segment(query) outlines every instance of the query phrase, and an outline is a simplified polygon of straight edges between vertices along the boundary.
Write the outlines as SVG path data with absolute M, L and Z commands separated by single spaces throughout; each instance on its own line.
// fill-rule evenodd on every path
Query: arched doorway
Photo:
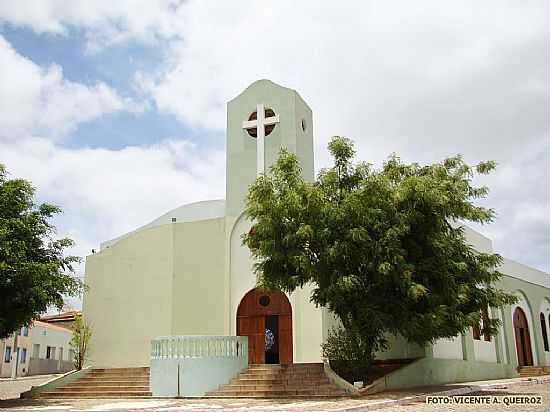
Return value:
M 264 292 L 258 289 L 252 289 L 242 298 L 237 311 L 237 336 L 248 336 L 249 346 L 249 363 L 253 364 L 274 363 L 289 364 L 293 362 L 292 333 L 292 308 L 286 295 L 279 291 Z
M 518 366 L 533 366 L 533 361 L 530 336 L 527 319 L 524 312 L 521 308 L 517 307 L 514 312 L 513 317 L 513 325 L 514 329 L 518 362 Z

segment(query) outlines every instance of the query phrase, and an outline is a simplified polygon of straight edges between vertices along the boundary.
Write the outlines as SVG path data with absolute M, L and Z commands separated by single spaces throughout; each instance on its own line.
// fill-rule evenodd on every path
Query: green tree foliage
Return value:
M 73 362 L 76 369 L 81 370 L 86 362 L 89 344 L 92 334 L 91 328 L 87 322 L 83 318 L 81 314 L 75 315 L 75 320 L 72 329 L 73 333 L 70 344 L 74 354 Z
M 69 239 L 54 239 L 55 228 L 48 220 L 61 211 L 58 207 L 48 204 L 36 205 L 33 199 L 34 189 L 29 182 L 21 179 L 8 179 L 5 167 L 0 164 L 0 334 L 0 338 L 5 338 L 23 325 L 28 325 L 32 320 L 36 319 L 52 305 L 62 309 L 64 295 L 78 295 L 82 289 L 82 283 L 71 276 L 72 264 L 79 261 L 78 257 L 64 255 L 64 249 L 73 245 L 73 241 Z
M 283 149 L 269 174 L 258 178 L 249 190 L 245 212 L 254 223 L 250 232 L 243 235 L 243 243 L 249 247 L 256 261 L 255 268 L 260 286 L 269 289 L 279 289 L 290 292 L 307 284 L 313 285 L 312 302 L 329 309 L 337 315 L 346 331 L 345 339 L 351 338 L 361 353 L 371 353 L 385 347 L 387 334 L 400 334 L 410 341 L 421 344 L 458 335 L 480 322 L 480 310 L 489 307 L 498 307 L 514 302 L 514 297 L 496 288 L 494 284 L 501 276 L 497 269 L 501 261 L 500 255 L 476 252 L 465 239 L 464 230 L 457 222 L 465 221 L 487 223 L 493 220 L 494 211 L 474 204 L 475 200 L 487 196 L 488 187 L 475 187 L 471 181 L 476 174 L 487 174 L 495 168 L 495 162 L 484 162 L 470 168 L 459 155 L 431 165 L 405 164 L 395 155 L 389 158 L 380 170 L 366 163 L 352 164 L 355 153 L 351 140 L 335 136 L 327 147 L 334 159 L 334 166 L 321 171 L 316 182 L 304 182 L 296 156 Z M 495 334 L 500 321 L 492 318 L 483 324 L 485 333 Z

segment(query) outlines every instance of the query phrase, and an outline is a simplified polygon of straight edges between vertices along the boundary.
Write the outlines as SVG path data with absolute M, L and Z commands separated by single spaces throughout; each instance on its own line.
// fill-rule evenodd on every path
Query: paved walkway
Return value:
M 351 398 L 323 400 L 306 400 L 212 399 L 157 399 L 111 400 L 107 399 L 73 400 L 18 400 L 0 401 L 0 411 L 12 412 L 29 411 L 104 412 L 119 411 L 164 412 L 190 411 L 195 412 L 240 412 L 249 411 L 264 412 L 271 411 L 286 412 L 361 412 L 384 408 L 384 412 L 413 412 L 446 411 L 466 412 L 511 410 L 515 412 L 534 411 L 550 411 L 550 376 L 534 380 L 518 379 L 447 385 L 384 393 L 362 398 Z M 515 395 L 525 396 L 538 395 L 542 396 L 542 405 L 536 405 L 489 406 L 477 405 L 425 405 L 425 395 L 443 393 L 467 397 L 474 395 L 510 396 Z
M 32 386 L 36 386 L 53 378 L 60 375 L 38 375 L 34 376 L 17 377 L 17 379 L 7 378 L 0 378 L 0 400 L 13 399 L 19 398 L 20 393 L 29 390 Z

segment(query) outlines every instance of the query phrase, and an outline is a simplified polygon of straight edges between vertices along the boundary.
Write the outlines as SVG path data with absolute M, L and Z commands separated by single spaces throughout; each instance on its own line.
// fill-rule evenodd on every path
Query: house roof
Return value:
M 51 323 L 62 322 L 72 321 L 74 320 L 76 315 L 81 314 L 81 311 L 69 311 L 58 314 L 42 316 L 39 321 Z
M 46 322 L 36 320 L 33 322 L 33 326 L 36 327 L 38 326 L 41 327 L 52 330 L 56 330 L 66 332 L 72 332 L 70 329 L 57 325 Z

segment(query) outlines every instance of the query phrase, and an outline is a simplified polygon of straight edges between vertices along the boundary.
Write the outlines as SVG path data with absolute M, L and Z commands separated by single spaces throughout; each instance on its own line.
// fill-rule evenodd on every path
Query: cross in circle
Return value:
M 257 104 L 257 111 L 251 115 L 247 121 L 244 121 L 242 127 L 252 136 L 257 138 L 257 177 L 265 173 L 265 139 L 266 135 L 270 134 L 276 124 L 279 123 L 279 116 L 274 113 L 271 109 L 265 109 L 264 104 Z

